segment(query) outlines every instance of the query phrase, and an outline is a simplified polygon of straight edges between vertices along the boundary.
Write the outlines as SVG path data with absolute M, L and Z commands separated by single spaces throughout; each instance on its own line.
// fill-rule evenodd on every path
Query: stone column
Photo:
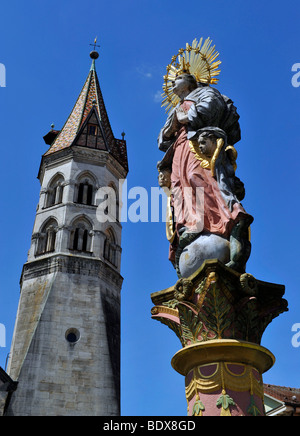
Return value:
M 47 228 L 46 247 L 45 251 L 47 252 L 50 252 L 54 250 L 55 249 L 55 245 L 56 233 L 54 226 L 50 226 L 48 230 Z
M 185 376 L 185 391 L 188 407 L 188 416 L 264 416 L 262 372 L 269 370 L 275 361 L 274 356 L 265 348 L 255 344 L 243 341 L 217 339 L 187 346 L 175 354 L 171 362 L 174 369 Z
M 47 207 L 47 190 L 46 188 L 42 188 L 40 192 L 40 198 L 39 205 L 39 209 L 43 209 Z
M 56 186 L 55 195 L 55 199 L 54 203 L 56 204 L 60 204 L 62 201 L 63 188 L 61 184 L 60 183 Z
M 174 331 L 180 340 L 183 348 L 176 353 L 171 362 L 174 369 L 185 377 L 185 389 L 189 416 L 224 416 L 229 415 L 255 416 L 264 415 L 262 374 L 273 366 L 275 360 L 273 353 L 260 345 L 262 334 L 271 320 L 287 309 L 287 302 L 282 298 L 285 286 L 259 281 L 249 274 L 241 274 L 225 266 L 217 260 L 206 260 L 198 271 L 188 278 L 179 279 L 174 286 L 151 295 L 154 306 L 151 311 L 153 319 L 157 319 Z
M 83 204 L 87 204 L 88 192 L 88 185 L 86 182 L 83 186 L 83 191 L 82 202 Z
M 82 250 L 83 244 L 83 240 L 84 230 L 86 229 L 79 227 L 78 230 L 78 235 L 77 250 L 80 251 Z

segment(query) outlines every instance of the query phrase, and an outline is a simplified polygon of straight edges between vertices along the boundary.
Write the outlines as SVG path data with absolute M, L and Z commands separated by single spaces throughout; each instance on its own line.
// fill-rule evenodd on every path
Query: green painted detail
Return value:
M 223 407 L 221 408 L 225 410 L 230 409 L 230 406 L 235 406 L 236 404 L 232 398 L 227 394 L 223 391 L 221 395 L 217 400 L 216 405 L 218 407 Z
M 232 319 L 229 314 L 231 310 L 231 306 L 226 298 L 216 283 L 211 284 L 211 289 L 209 293 L 207 293 L 203 303 L 202 310 L 202 318 L 207 326 L 216 334 L 217 338 L 222 338 L 225 330 L 228 329 L 232 322 Z
M 255 396 L 251 395 L 250 405 L 248 409 L 247 410 L 247 414 L 254 416 L 261 416 L 262 414 L 258 407 L 256 406 L 254 397 Z
M 201 416 L 203 411 L 205 410 L 205 406 L 203 404 L 200 400 L 196 400 L 193 407 L 192 416 Z

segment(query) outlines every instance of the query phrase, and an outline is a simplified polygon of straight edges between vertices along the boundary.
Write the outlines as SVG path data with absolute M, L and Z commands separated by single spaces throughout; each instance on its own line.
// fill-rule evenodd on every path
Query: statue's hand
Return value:
M 185 112 L 180 106 L 176 111 L 176 116 L 179 123 L 183 124 L 187 124 L 189 120 L 188 121 L 188 116 L 187 112 Z

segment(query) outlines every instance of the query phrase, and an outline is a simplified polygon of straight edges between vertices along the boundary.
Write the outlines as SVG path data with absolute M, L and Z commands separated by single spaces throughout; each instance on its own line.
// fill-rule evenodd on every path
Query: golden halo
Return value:
M 179 101 L 179 97 L 173 93 L 173 87 L 172 83 L 178 75 L 185 73 L 191 74 L 195 76 L 197 82 L 200 82 L 208 84 L 214 84 L 218 82 L 217 76 L 221 72 L 218 68 L 221 62 L 220 60 L 216 60 L 219 54 L 215 49 L 215 46 L 211 46 L 212 42 L 211 38 L 207 38 L 202 45 L 203 39 L 202 37 L 199 42 L 195 38 L 191 46 L 186 42 L 186 48 L 178 50 L 178 54 L 173 56 L 171 62 L 167 67 L 167 73 L 164 77 L 163 91 L 162 98 L 163 96 L 162 106 L 166 106 L 166 112 L 177 105 Z

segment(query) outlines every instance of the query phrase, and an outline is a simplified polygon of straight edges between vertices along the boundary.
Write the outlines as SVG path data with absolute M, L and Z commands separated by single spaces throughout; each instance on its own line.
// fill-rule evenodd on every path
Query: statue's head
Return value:
M 204 128 L 198 130 L 196 134 L 192 139 L 191 143 L 197 143 L 199 151 L 204 158 L 210 163 L 210 167 L 214 175 L 215 169 L 214 168 L 220 164 L 227 166 L 227 172 L 231 172 L 234 174 L 236 167 L 237 152 L 233 145 L 227 145 L 227 137 L 226 133 L 221 129 L 213 126 Z
M 207 86 L 218 83 L 217 75 L 218 76 L 220 72 L 219 66 L 221 61 L 217 59 L 219 54 L 212 45 L 212 40 L 209 38 L 206 39 L 200 38 L 200 40 L 194 39 L 191 45 L 187 43 L 185 48 L 180 48 L 177 54 L 173 56 L 171 62 L 167 67 L 167 72 L 163 77 L 164 81 L 163 88 L 163 97 L 162 106 L 166 106 L 166 110 L 168 113 L 171 109 L 176 107 L 179 102 L 178 100 L 187 97 L 184 94 L 178 95 L 177 86 L 174 88 L 175 82 L 176 82 L 183 78 L 184 82 L 189 81 L 190 92 L 198 87 Z
M 199 148 L 200 152 L 204 155 L 211 158 L 214 154 L 218 146 L 218 140 L 219 138 L 223 139 L 222 145 L 223 144 L 222 148 L 227 146 L 227 137 L 225 131 L 217 127 L 208 126 L 198 130 L 196 134 L 192 140 L 197 141 Z
M 157 167 L 159 173 L 158 176 L 158 183 L 160 187 L 165 188 L 170 188 L 171 186 L 171 168 L 161 165 L 161 162 L 158 162 Z
M 163 169 L 159 171 L 158 180 L 159 186 L 162 187 L 170 188 L 171 186 L 171 171 L 168 169 Z
M 211 158 L 214 154 L 215 151 L 217 147 L 217 138 L 214 134 L 210 132 L 204 131 L 198 137 L 198 143 L 200 152 L 205 156 Z
M 173 86 L 172 91 L 177 95 L 181 97 L 182 95 L 183 94 L 187 94 L 191 92 L 198 87 L 197 82 L 194 76 L 190 74 L 186 73 L 182 74 L 178 75 L 172 83 Z

